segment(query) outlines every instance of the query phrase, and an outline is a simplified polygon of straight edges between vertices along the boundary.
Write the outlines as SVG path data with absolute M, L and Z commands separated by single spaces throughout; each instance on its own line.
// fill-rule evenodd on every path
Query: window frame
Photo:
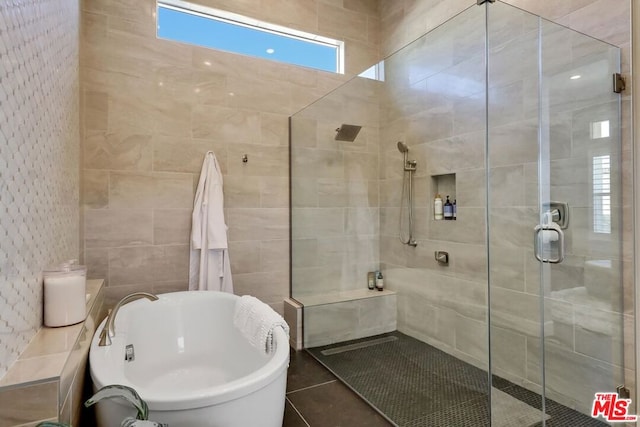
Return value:
M 283 37 L 299 40 L 308 43 L 312 43 L 334 48 L 336 51 L 336 71 L 330 71 L 286 61 L 274 60 L 274 61 L 321 71 L 333 72 L 337 74 L 345 74 L 345 43 L 342 41 L 306 32 L 278 25 L 230 12 L 200 5 L 180 0 L 156 0 L 156 37 L 163 40 L 180 41 L 172 39 L 167 39 L 160 37 L 158 33 L 159 25 L 158 20 L 160 8 L 170 9 L 176 11 L 237 26 L 243 27 Z M 253 57 L 261 59 L 270 59 L 264 57 L 250 55 Z M 232 53 L 247 55 L 240 52 L 230 51 Z M 202 48 L 217 49 L 209 47 Z

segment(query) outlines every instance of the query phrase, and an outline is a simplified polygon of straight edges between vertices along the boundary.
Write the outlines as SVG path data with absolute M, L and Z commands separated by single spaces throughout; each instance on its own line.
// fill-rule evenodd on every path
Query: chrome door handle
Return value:
M 534 253 L 537 260 L 544 263 L 549 263 L 556 264 L 560 263 L 564 260 L 565 256 L 564 238 L 564 234 L 560 226 L 553 222 L 554 223 L 543 225 L 537 225 L 534 229 Z M 540 231 L 552 231 L 557 233 L 558 237 L 558 256 L 555 258 L 543 258 L 540 254 L 539 246 L 540 236 Z

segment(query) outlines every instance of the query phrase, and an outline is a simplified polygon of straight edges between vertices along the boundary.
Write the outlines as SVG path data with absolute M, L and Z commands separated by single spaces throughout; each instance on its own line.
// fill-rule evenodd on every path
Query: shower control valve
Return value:
M 444 266 L 448 266 L 449 264 L 449 256 L 448 252 L 442 251 L 435 251 L 435 259 L 438 263 L 439 265 Z

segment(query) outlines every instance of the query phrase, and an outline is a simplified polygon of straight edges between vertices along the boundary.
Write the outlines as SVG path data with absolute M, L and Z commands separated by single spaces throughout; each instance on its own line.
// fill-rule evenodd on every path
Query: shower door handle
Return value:
M 538 225 L 534 228 L 534 253 L 537 260 L 544 263 L 549 263 L 556 264 L 560 263 L 564 260 L 565 256 L 564 233 L 559 225 L 554 222 L 550 224 Z M 540 253 L 540 246 L 539 244 L 541 237 L 540 233 L 545 231 L 554 232 L 558 235 L 557 243 L 558 241 L 558 254 L 556 258 L 544 258 Z M 545 232 L 541 235 L 544 236 Z

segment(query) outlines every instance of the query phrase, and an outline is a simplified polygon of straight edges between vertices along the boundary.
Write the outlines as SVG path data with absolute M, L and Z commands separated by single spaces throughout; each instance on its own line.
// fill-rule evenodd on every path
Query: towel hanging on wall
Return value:
M 192 220 L 189 283 L 189 290 L 207 290 L 222 291 L 233 293 L 233 287 L 228 250 L 227 231 L 224 215 L 223 180 L 221 170 L 214 153 L 210 150 L 205 156 L 195 196 Z

